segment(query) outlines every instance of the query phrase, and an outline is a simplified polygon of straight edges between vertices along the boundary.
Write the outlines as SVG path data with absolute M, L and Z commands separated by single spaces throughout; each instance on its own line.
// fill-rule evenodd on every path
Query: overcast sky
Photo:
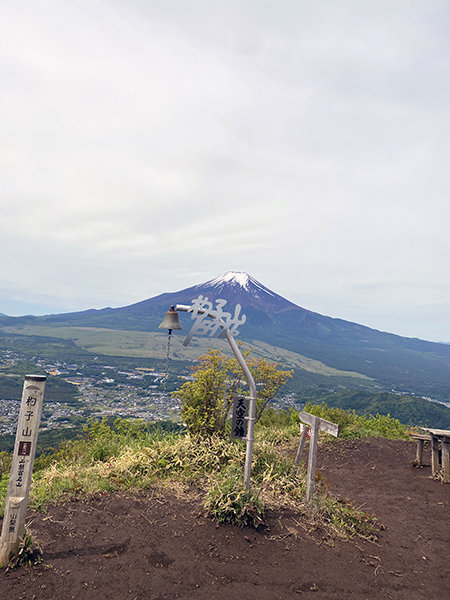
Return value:
M 245 271 L 282 296 L 308 309 L 410 337 L 450 342 L 450 172 L 450 3 L 446 0 L 163 0 L 0 0 L 0 207 L 0 311 L 9 315 L 42 314 L 124 305 L 206 281 L 228 270 Z

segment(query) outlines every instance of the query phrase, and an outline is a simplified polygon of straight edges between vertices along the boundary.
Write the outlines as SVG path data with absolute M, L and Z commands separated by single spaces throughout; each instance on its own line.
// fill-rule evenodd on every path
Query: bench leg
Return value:
M 450 483 L 450 443 L 443 441 L 442 444 L 442 456 L 443 478 L 443 483 Z
M 422 466 L 423 462 L 424 442 L 424 440 L 420 439 L 418 440 L 417 441 L 417 447 L 416 458 L 417 466 Z
M 439 440 L 433 436 L 432 439 L 431 446 L 432 444 L 432 459 L 431 463 L 432 471 L 432 475 L 434 476 L 438 473 L 439 469 Z

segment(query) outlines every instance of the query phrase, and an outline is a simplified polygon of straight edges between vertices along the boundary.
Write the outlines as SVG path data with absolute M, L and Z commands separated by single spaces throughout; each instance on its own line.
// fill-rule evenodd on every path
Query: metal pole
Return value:
M 236 342 L 231 334 L 226 327 L 224 322 L 221 326 L 235 356 L 244 373 L 248 383 L 250 393 L 249 400 L 249 408 L 248 424 L 246 442 L 247 442 L 244 472 L 244 486 L 250 489 L 251 466 L 254 440 L 254 430 L 256 414 L 256 385 L 253 377 Z M 188 312 L 191 306 L 183 305 L 177 305 L 175 310 L 179 311 Z M 216 315 L 212 315 L 202 309 L 198 309 L 198 313 L 207 314 L 212 318 L 216 318 Z
M 253 448 L 254 438 L 254 430 L 256 414 L 256 386 L 252 375 L 244 359 L 236 342 L 230 332 L 226 329 L 224 329 L 224 333 L 243 371 L 248 383 L 250 392 L 249 414 L 248 419 L 246 455 L 244 471 L 244 486 L 250 489 L 251 468 Z

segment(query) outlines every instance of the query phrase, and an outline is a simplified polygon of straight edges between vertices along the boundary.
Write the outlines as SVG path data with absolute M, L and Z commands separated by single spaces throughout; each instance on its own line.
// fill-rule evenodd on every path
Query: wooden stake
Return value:
M 450 483 L 450 441 L 444 440 L 442 442 L 442 459 L 443 479 L 443 483 Z
M 24 532 L 26 513 L 37 442 L 38 432 L 41 417 L 46 376 L 27 375 L 25 378 L 19 416 L 8 491 L 0 541 L 0 566 L 7 563 L 11 554 L 16 553 Z
M 431 458 L 432 475 L 434 476 L 438 473 L 440 465 L 439 464 L 439 441 L 437 437 L 433 435 L 432 434 L 432 439 L 431 443 L 432 447 Z
M 311 434 L 309 452 L 307 477 L 306 488 L 306 497 L 307 501 L 311 501 L 314 493 L 316 462 L 319 430 L 322 430 L 331 435 L 337 437 L 339 432 L 339 426 L 333 423 L 306 412 L 302 411 L 299 415 L 300 420 L 308 424 L 311 428 Z M 307 433 L 307 428 L 305 428 L 302 434 L 302 436 L 295 460 L 295 464 L 298 464 L 305 441 Z M 303 439 L 303 434 L 305 435 L 305 439 Z
M 303 431 L 302 431 L 299 445 L 295 459 L 294 463 L 297 465 L 299 464 L 303 451 L 310 428 L 309 426 L 304 426 Z
M 424 444 L 425 440 L 421 439 L 420 438 L 417 442 L 416 461 L 418 466 L 422 466 L 423 462 Z
M 311 434 L 309 452 L 308 464 L 307 479 L 306 492 L 306 496 L 307 502 L 311 500 L 314 493 L 315 476 L 316 466 L 318 439 L 320 420 L 319 418 L 315 417 L 314 422 L 311 428 Z

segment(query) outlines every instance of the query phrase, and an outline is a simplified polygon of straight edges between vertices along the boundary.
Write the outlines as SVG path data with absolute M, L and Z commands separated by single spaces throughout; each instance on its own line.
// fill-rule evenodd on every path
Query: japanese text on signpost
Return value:
M 11 552 L 16 551 L 24 531 L 25 519 L 38 433 L 42 409 L 46 376 L 27 375 L 25 379 L 21 403 L 9 484 L 2 530 L 0 540 L 0 565 L 6 563 Z

